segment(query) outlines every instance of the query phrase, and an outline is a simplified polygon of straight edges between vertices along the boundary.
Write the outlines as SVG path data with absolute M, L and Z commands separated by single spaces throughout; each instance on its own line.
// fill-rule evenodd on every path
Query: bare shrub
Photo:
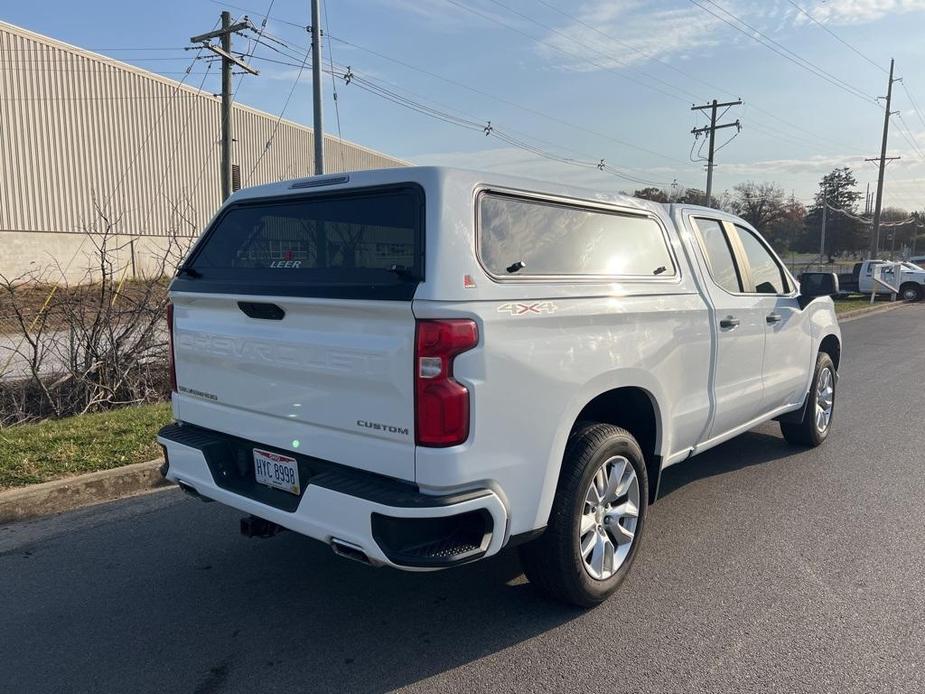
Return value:
M 57 417 L 164 399 L 168 393 L 166 314 L 168 280 L 183 256 L 177 237 L 164 237 L 164 246 L 153 267 L 140 279 L 128 280 L 128 262 L 118 260 L 126 255 L 127 243 L 112 231 L 114 225 L 98 208 L 99 221 L 86 236 L 91 245 L 92 264 L 79 282 L 68 282 L 65 269 L 57 265 L 16 278 L 0 277 L 0 294 L 5 315 L 4 334 L 0 336 L 0 426 L 46 417 Z M 47 299 L 37 308 L 37 287 L 48 288 Z

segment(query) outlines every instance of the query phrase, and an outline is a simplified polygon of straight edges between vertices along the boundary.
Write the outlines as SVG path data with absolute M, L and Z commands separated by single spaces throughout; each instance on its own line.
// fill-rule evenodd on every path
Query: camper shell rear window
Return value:
M 227 207 L 206 231 L 175 278 L 172 289 L 181 291 L 398 300 L 410 300 L 424 274 L 424 194 L 419 185 L 402 185 L 247 200 Z

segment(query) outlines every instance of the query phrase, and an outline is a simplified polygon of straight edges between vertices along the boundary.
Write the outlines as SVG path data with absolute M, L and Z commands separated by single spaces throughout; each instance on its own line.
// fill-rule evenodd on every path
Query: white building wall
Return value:
M 220 98 L 115 60 L 0 22 L 0 274 L 14 278 L 52 259 L 62 267 L 71 261 L 66 277 L 73 282 L 88 270 L 77 248 L 93 247 L 79 236 L 109 229 L 124 242 L 135 237 L 192 236 L 198 234 L 220 204 Z M 305 127 L 241 105 L 233 106 L 233 160 L 240 168 L 243 187 L 312 174 L 313 131 Z M 326 166 L 331 171 L 394 167 L 405 162 L 336 138 L 325 137 Z M 153 245 L 138 242 L 136 249 Z

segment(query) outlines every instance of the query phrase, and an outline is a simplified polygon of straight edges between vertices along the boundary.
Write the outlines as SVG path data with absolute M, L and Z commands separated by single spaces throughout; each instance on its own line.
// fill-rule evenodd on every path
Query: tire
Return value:
M 802 419 L 798 422 L 780 422 L 781 431 L 788 443 L 801 446 L 814 447 L 821 445 L 829 434 L 834 413 L 836 381 L 836 372 L 830 356 L 824 352 L 820 352 L 817 356 L 816 364 L 807 404 L 804 410 Z
M 580 426 L 569 438 L 547 528 L 539 538 L 520 547 L 521 560 L 526 576 L 535 587 L 549 597 L 582 607 L 592 607 L 602 602 L 617 589 L 627 575 L 639 546 L 645 522 L 648 500 L 648 483 L 644 456 L 638 443 L 628 431 L 610 424 L 588 423 Z M 603 501 L 594 506 L 589 499 L 599 499 L 601 490 L 608 492 Z M 593 481 L 597 496 L 590 490 Z M 587 561 L 582 553 L 582 546 L 586 549 Z
M 922 285 L 910 282 L 900 286 L 900 294 L 905 301 L 912 302 L 916 302 L 921 300 L 923 296 L 923 290 Z

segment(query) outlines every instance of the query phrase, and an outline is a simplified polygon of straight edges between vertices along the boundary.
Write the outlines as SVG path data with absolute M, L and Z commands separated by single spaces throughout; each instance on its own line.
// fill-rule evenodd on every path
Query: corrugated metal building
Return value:
M 10 278 L 53 259 L 63 266 L 81 253 L 86 230 L 99 229 L 110 219 L 115 232 L 137 239 L 140 244 L 170 235 L 192 236 L 198 233 L 220 204 L 220 98 L 127 64 L 0 22 L 0 272 Z M 312 174 L 313 129 L 237 103 L 233 109 L 233 163 L 243 186 Z M 328 171 L 393 167 L 407 163 L 338 138 L 325 137 L 325 160 Z M 85 271 L 78 261 L 70 279 Z

